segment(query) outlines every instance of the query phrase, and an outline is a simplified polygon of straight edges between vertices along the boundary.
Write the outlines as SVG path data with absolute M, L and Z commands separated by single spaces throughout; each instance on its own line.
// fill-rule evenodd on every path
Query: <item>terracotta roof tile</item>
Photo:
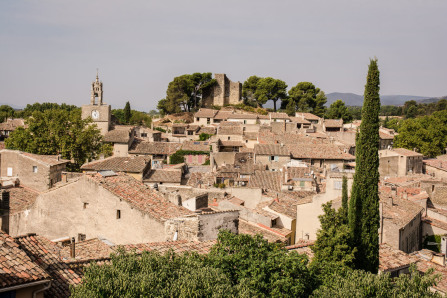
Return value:
M 150 170 L 142 180 L 146 183 L 158 183 L 162 182 L 167 183 L 179 183 L 181 182 L 182 174 L 181 170 L 170 170 L 159 169 L 155 170 Z
M 84 164 L 81 168 L 83 170 L 91 170 L 96 171 L 109 170 L 117 172 L 123 172 L 142 173 L 145 168 L 147 167 L 149 162 L 150 162 L 150 158 L 143 156 L 131 156 L 129 157 L 111 157 L 101 160 L 99 160 Z
M 281 183 L 282 173 L 280 172 L 262 171 L 256 170 L 254 174 L 255 175 L 252 175 L 248 184 L 248 187 L 255 188 L 268 189 L 270 190 L 281 191 Z
M 303 143 L 298 145 L 287 145 L 290 150 L 293 158 L 302 159 L 318 159 L 341 160 L 355 160 L 354 156 L 348 153 L 343 152 L 337 145 L 333 144 L 327 144 L 322 143 L 318 144 L 307 143 Z
M 214 117 L 215 120 L 227 120 L 228 116 L 229 116 L 233 113 L 230 111 L 222 111 L 220 109 Z
M 27 209 L 33 205 L 37 198 L 39 194 L 39 193 L 27 187 L 20 186 L 18 187 L 12 188 L 7 190 L 10 194 L 10 210 L 11 214 L 12 214 L 23 211 Z
M 400 250 L 393 249 L 392 247 L 385 243 L 380 244 L 379 251 L 379 271 L 384 272 L 394 271 L 408 267 L 417 260 L 413 257 Z
M 43 280 L 49 280 L 50 276 L 35 262 L 26 254 L 14 240 L 12 237 L 0 230 L 0 288 L 3 288 Z
M 112 130 L 108 131 L 104 137 L 104 141 L 106 142 L 117 143 L 128 143 L 129 141 L 134 127 L 130 126 L 114 126 L 116 127 Z
M 75 244 L 75 260 L 87 260 L 100 258 L 105 257 L 109 257 L 112 252 L 114 252 L 113 246 L 106 243 L 100 239 L 96 238 L 93 238 L 88 240 L 77 242 Z M 73 260 L 70 256 L 70 246 L 64 246 L 60 251 L 61 257 L 65 259 L 69 262 Z
M 404 156 L 423 156 L 423 155 L 417 152 L 403 148 L 393 148 L 392 150 L 397 153 Z
M 48 272 L 52 279 L 52 283 L 50 289 L 45 293 L 52 297 L 66 297 L 70 296 L 70 285 L 78 285 L 81 281 L 81 277 L 68 267 L 58 256 L 59 247 L 54 243 L 44 237 L 35 235 L 16 237 L 15 240 L 31 259 L 32 260 L 37 263 Z
M 218 111 L 219 110 L 207 109 L 203 108 L 194 114 L 194 117 L 199 118 L 214 118 L 214 117 Z
M 226 118 L 229 119 L 256 119 L 259 117 L 255 114 L 231 114 Z
M 290 115 L 289 117 L 286 113 L 278 112 L 270 112 L 269 115 L 270 119 L 290 119 Z
M 155 219 L 162 222 L 166 221 L 168 219 L 185 215 L 192 214 L 192 212 L 185 208 L 172 203 L 165 198 L 158 192 L 143 184 L 142 182 L 138 181 L 132 177 L 122 174 L 118 174 L 117 176 L 107 177 L 101 177 L 100 175 L 96 175 L 89 178 L 97 183 L 102 187 L 108 190 L 120 198 L 121 198 L 137 209 L 150 215 Z
M 266 155 L 285 156 L 290 156 L 290 151 L 288 147 L 284 145 L 276 144 L 255 144 L 254 149 L 254 153 L 258 155 Z
M 311 113 L 298 113 L 297 111 L 296 116 L 297 117 L 301 117 L 305 119 L 310 121 L 311 120 L 318 120 L 321 118 Z
M 62 159 L 57 155 L 41 155 L 24 152 L 13 150 L 7 150 L 10 151 L 14 151 L 22 155 L 39 162 L 44 164 L 47 166 L 51 166 L 68 163 L 70 161 L 68 160 Z
M 14 131 L 16 128 L 21 127 L 25 127 L 25 123 L 24 119 L 18 118 L 14 119 L 10 119 L 10 118 L 5 121 L 6 122 L 0 123 L 0 131 Z
M 437 168 L 442 170 L 447 171 L 447 160 L 437 159 L 427 159 L 429 160 L 425 160 L 422 162 L 429 166 Z
M 401 227 L 405 226 L 419 214 L 423 211 L 424 208 L 418 204 L 408 200 L 404 199 L 397 198 L 393 198 L 393 202 L 392 206 L 389 199 L 381 194 L 380 202 L 383 203 L 383 214 L 384 218 L 393 222 L 397 225 Z
M 297 206 L 312 199 L 315 194 L 314 192 L 304 191 L 297 191 L 299 192 L 283 193 L 278 194 L 270 192 L 268 192 L 265 194 L 271 198 L 275 198 L 267 207 L 278 213 L 283 214 L 291 218 L 296 218 L 297 210 Z M 276 195 L 278 195 L 277 200 Z
M 212 135 L 216 134 L 216 128 L 214 127 L 200 127 L 200 128 L 197 133 L 199 134 L 204 133 Z
M 341 119 L 325 119 L 324 122 L 324 126 L 327 127 L 335 128 L 339 128 L 343 127 L 343 120 Z
M 170 155 L 181 149 L 181 143 L 161 142 L 152 142 L 139 140 L 133 141 L 133 143 L 129 153 L 133 154 L 137 154 L 160 155 Z

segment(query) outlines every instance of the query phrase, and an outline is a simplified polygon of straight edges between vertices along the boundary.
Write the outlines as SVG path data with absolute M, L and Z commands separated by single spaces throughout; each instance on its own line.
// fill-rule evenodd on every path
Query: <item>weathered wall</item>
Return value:
M 219 203 L 218 209 L 223 211 L 234 210 L 238 210 L 240 218 L 247 221 L 262 224 L 268 227 L 272 227 L 272 220 L 271 218 L 255 212 L 254 213 L 253 209 L 238 205 L 236 205 L 226 200 L 225 200 Z
M 128 148 L 129 148 L 128 144 L 116 143 L 114 143 L 113 146 L 113 156 L 125 157 L 128 156 Z
M 10 232 L 12 236 L 22 235 L 28 233 L 35 233 L 51 239 L 69 236 L 76 237 L 80 233 L 86 235 L 86 239 L 101 237 L 105 238 L 116 244 L 127 244 L 131 243 L 165 241 L 164 224 L 152 218 L 147 214 L 133 208 L 125 201 L 120 199 L 94 182 L 83 177 L 79 181 L 61 186 L 51 191 L 41 194 L 37 199 L 34 205 L 27 210 L 11 216 Z M 121 218 L 117 219 L 117 210 L 120 210 Z
M 264 165 L 267 165 L 269 170 L 273 169 L 278 171 L 278 170 L 283 168 L 289 161 L 290 163 L 290 156 L 278 156 L 278 161 L 270 161 L 270 155 L 262 155 L 256 154 L 255 157 L 255 161 L 256 163 L 260 163 Z
M 85 119 L 92 116 L 91 115 L 92 111 L 95 110 L 99 112 L 99 118 L 97 119 L 92 119 L 94 124 L 96 124 L 101 131 L 101 134 L 104 135 L 108 132 L 110 128 L 111 118 L 111 107 L 110 105 L 106 105 L 102 104 L 104 105 L 83 105 L 82 108 L 81 119 Z
M 253 209 L 261 202 L 269 199 L 263 199 L 262 194 L 262 190 L 259 188 L 237 187 L 235 188 L 227 188 L 226 191 L 227 193 L 240 199 L 244 201 L 244 206 Z
M 234 164 L 235 158 L 235 152 L 218 152 L 216 153 L 212 153 L 212 157 L 216 166 L 221 166 L 227 164 Z
M 19 177 L 20 183 L 24 184 L 37 190 L 42 191 L 49 189 L 51 186 L 51 179 L 53 179 L 53 184 L 60 180 L 61 172 L 65 169 L 65 165 L 59 167 L 55 166 L 51 168 L 22 155 L 16 151 L 5 150 L 0 153 L 1 163 L 0 176 L 5 177 L 7 176 L 7 168 L 12 168 L 12 177 Z M 37 166 L 37 173 L 33 173 L 33 166 Z
M 428 165 L 425 165 L 424 168 L 425 168 L 425 172 L 426 174 L 431 175 L 437 178 L 444 179 L 446 179 L 447 181 L 447 172 L 446 170 L 442 170 Z

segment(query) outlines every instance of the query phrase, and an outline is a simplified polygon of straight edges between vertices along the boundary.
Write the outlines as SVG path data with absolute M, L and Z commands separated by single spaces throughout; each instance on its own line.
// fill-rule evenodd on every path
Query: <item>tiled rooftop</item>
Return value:
M 166 221 L 168 219 L 193 213 L 185 208 L 172 203 L 165 198 L 159 193 L 133 178 L 123 174 L 119 174 L 116 176 L 108 177 L 104 178 L 99 175 L 92 176 L 90 179 L 97 182 L 101 186 L 125 201 L 135 208 L 143 212 L 147 213 L 155 219 L 162 222 Z
M 198 112 L 197 111 L 194 115 L 194 117 L 203 118 L 214 118 L 214 117 L 218 111 L 217 110 L 201 108 Z
M 109 257 L 112 252 L 114 251 L 111 245 L 109 245 L 100 239 L 96 238 L 93 238 L 88 240 L 77 242 L 75 244 L 75 260 L 83 260 L 96 259 L 105 257 Z M 62 258 L 68 260 L 68 261 L 72 260 L 70 256 L 70 246 L 65 246 L 60 250 L 60 254 Z
M 290 115 L 289 117 L 286 113 L 278 112 L 272 112 L 268 114 L 271 119 L 290 119 Z
M 442 170 L 447 171 L 447 160 L 437 159 L 428 159 L 423 161 L 426 165 L 437 168 Z
M 33 205 L 36 200 L 37 196 L 38 198 L 39 193 L 27 187 L 26 187 L 21 186 L 5 190 L 10 192 L 10 210 L 11 214 L 12 214 L 23 211 L 27 209 Z
M 413 263 L 417 260 L 413 257 L 400 250 L 394 249 L 386 243 L 382 243 L 384 244 L 380 244 L 379 251 L 379 272 L 389 272 L 405 268 L 411 266 L 409 265 Z
M 381 195 L 380 202 L 383 203 L 383 216 L 387 219 L 385 220 L 390 220 L 400 227 L 404 227 L 419 214 L 423 211 L 423 207 L 418 204 L 408 200 L 404 199 L 397 198 L 393 198 L 393 204 L 391 205 L 390 199 L 386 196 Z
M 214 120 L 227 120 L 228 116 L 229 116 L 233 113 L 230 111 L 225 111 L 219 110 L 215 116 L 214 115 Z
M 200 151 L 209 152 L 210 150 L 210 148 L 211 142 L 207 141 L 186 141 L 182 143 L 181 150 L 194 151 Z
M 31 235 L 29 236 L 16 237 L 15 240 L 31 259 L 34 262 L 38 264 L 48 272 L 52 279 L 52 283 L 50 289 L 45 293 L 52 297 L 66 297 L 70 296 L 70 292 L 69 285 L 78 285 L 81 281 L 81 277 L 72 270 L 59 258 L 58 253 L 59 249 L 56 244 L 41 236 Z
M 42 280 L 49 280 L 50 276 L 22 250 L 12 237 L 0 230 L 0 288 L 9 287 Z
M 243 220 L 239 219 L 239 234 L 246 234 L 254 236 L 255 235 L 259 234 L 263 236 L 267 241 L 274 243 L 279 242 L 284 244 L 287 240 L 286 236 L 280 233 L 266 227 L 262 227 L 262 225 L 248 222 Z
M 317 116 L 313 114 L 309 113 L 301 113 L 297 112 L 296 115 L 296 117 L 302 117 L 307 120 L 318 120 L 321 119 Z
M 152 142 L 139 140 L 135 140 L 131 148 L 128 153 L 134 154 L 138 154 L 159 155 L 170 155 L 181 149 L 181 143 L 161 142 Z
M 312 199 L 315 194 L 314 192 L 306 191 L 296 191 L 298 192 L 282 193 L 277 194 L 272 192 L 267 192 L 265 195 L 273 199 L 267 207 L 278 213 L 283 214 L 291 218 L 296 218 L 297 210 L 297 205 L 301 204 L 304 202 L 308 202 Z
M 243 135 L 243 128 L 239 125 L 221 125 L 218 127 L 217 134 L 220 135 Z
M 24 127 L 25 125 L 24 119 L 18 118 L 14 119 L 10 119 L 10 118 L 5 121 L 6 122 L 0 123 L 0 131 L 13 131 L 17 128 L 20 127 Z
M 341 119 L 325 119 L 324 121 L 324 125 L 325 127 L 334 128 L 339 128 L 343 127 L 343 120 Z
M 257 114 L 231 114 L 226 118 L 229 119 L 256 119 L 258 118 Z
M 207 126 L 209 127 L 200 127 L 197 133 L 198 134 L 204 133 L 212 135 L 216 134 L 216 129 L 217 128 L 213 127 Z
M 145 169 L 147 165 L 150 161 L 150 158 L 143 156 L 118 157 L 113 156 L 102 160 L 99 160 L 84 164 L 81 168 L 81 170 L 91 170 L 96 171 L 109 170 L 117 172 L 124 172 L 141 173 Z
M 115 128 L 114 129 L 109 131 L 105 134 L 104 139 L 105 142 L 118 143 L 128 143 L 130 139 L 133 128 L 132 126 L 115 126 Z
M 167 183 L 179 183 L 181 182 L 182 174 L 181 170 L 170 170 L 158 169 L 156 170 L 150 170 L 143 179 L 144 182 L 154 183 L 158 183 L 162 182 Z
M 397 153 L 401 155 L 410 157 L 413 156 L 423 156 L 423 155 L 417 152 L 403 148 L 393 148 L 392 150 Z
M 61 158 L 57 155 L 44 155 L 34 154 L 26 152 L 23 152 L 16 150 L 3 149 L 0 152 L 13 152 L 21 155 L 25 157 L 29 158 L 46 166 L 51 166 L 68 163 L 70 161 Z
M 254 153 L 258 155 L 283 156 L 290 156 L 290 151 L 288 147 L 284 145 L 278 144 L 255 144 L 254 149 Z
M 280 172 L 262 171 L 256 170 L 254 174 L 255 175 L 252 175 L 248 184 L 248 187 L 266 189 L 278 191 L 278 192 L 281 191 L 281 183 L 282 173 Z
M 290 150 L 293 158 L 302 159 L 315 159 L 338 160 L 355 160 L 354 156 L 341 150 L 337 145 L 333 144 L 325 144 L 321 143 L 319 144 L 304 143 L 297 145 L 287 145 Z

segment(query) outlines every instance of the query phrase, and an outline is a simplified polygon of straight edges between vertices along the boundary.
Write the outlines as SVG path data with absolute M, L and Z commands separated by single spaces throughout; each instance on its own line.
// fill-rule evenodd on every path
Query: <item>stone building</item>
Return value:
M 67 164 L 70 161 L 61 159 L 60 156 L 50 155 L 39 155 L 13 150 L 4 149 L 0 151 L 0 177 L 16 177 L 19 179 L 20 183 L 40 191 L 47 190 L 62 179 L 62 173 L 65 169 Z
M 398 177 L 405 176 L 411 174 L 421 174 L 423 165 L 423 155 L 419 153 L 409 150 L 402 148 L 392 148 L 394 149 L 379 150 L 379 172 L 382 177 Z
M 278 171 L 284 167 L 291 160 L 290 156 L 290 152 L 286 145 L 280 144 L 256 144 L 254 147 L 254 155 L 255 163 L 259 164 L 267 165 L 268 169 L 272 171 Z
M 96 79 L 91 86 L 91 100 L 89 105 L 82 105 L 82 119 L 87 119 L 85 118 L 91 117 L 93 121 L 98 127 L 101 131 L 101 134 L 104 135 L 109 131 L 111 123 L 111 106 L 104 103 L 103 100 L 103 83 L 99 81 L 98 73 Z M 96 102 L 96 97 L 98 99 Z
M 223 106 L 229 104 L 238 104 L 242 102 L 242 84 L 239 82 L 233 82 L 227 78 L 226 74 L 215 74 L 215 79 L 217 82 L 214 86 L 209 88 L 203 92 L 202 106 L 205 107 L 219 106 Z

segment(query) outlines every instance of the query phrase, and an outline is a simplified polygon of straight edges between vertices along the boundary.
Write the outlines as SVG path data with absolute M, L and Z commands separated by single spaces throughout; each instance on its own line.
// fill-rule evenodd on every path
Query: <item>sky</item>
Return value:
M 167 85 L 175 76 L 197 72 L 226 73 L 230 80 L 243 82 L 251 75 L 268 76 L 283 80 L 291 87 L 302 81 L 310 81 L 325 92 L 348 92 L 363 94 L 369 60 L 377 56 L 381 75 L 381 95 L 411 95 L 437 97 L 447 95 L 447 0 L 316 0 L 300 1 L 228 0 L 224 1 L 202 0 L 161 1 L 139 0 L 120 1 L 116 0 L 0 0 L 0 103 L 22 107 L 35 102 L 53 102 L 80 105 L 89 104 L 91 83 L 95 78 L 97 68 L 104 85 L 104 101 L 114 108 L 123 108 L 126 101 L 130 101 L 132 108 L 147 111 L 155 108 L 159 99 L 165 98 Z

